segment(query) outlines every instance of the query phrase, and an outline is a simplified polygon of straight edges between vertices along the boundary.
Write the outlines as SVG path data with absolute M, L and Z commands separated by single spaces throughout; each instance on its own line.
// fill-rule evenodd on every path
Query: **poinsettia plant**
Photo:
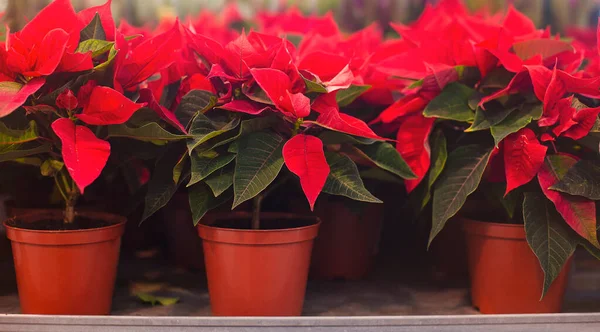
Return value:
M 388 129 L 398 129 L 397 149 L 419 177 L 406 183 L 419 211 L 432 199 L 432 225 L 429 242 L 433 240 L 449 219 L 458 213 L 469 196 L 478 190 L 499 193 L 495 196 L 507 212 L 506 219 L 524 223 L 528 243 L 538 258 L 545 275 L 543 295 L 579 243 L 590 249 L 599 248 L 596 218 L 597 193 L 600 176 L 598 145 L 584 145 L 582 140 L 597 134 L 600 124 L 599 115 L 600 77 L 581 69 L 586 63 L 593 63 L 598 56 L 573 43 L 551 35 L 549 29 L 538 30 L 529 19 L 511 7 L 505 16 L 492 16 L 485 13 L 470 14 L 458 0 L 446 0 L 433 7 L 428 7 L 418 21 L 409 26 L 394 25 L 407 49 L 398 55 L 387 59 L 380 69 L 407 81 L 402 97 L 382 113 L 376 121 Z
M 144 137 L 158 145 L 172 139 L 163 128 L 168 123 L 160 119 L 163 115 L 151 117 L 136 115 L 153 113 L 150 101 L 139 101 L 137 91 L 148 84 L 148 79 L 171 65 L 180 48 L 179 27 L 151 37 L 137 36 L 125 37 L 120 29 L 116 29 L 110 9 L 110 0 L 105 4 L 76 13 L 68 0 L 56 0 L 46 7 L 21 30 L 7 35 L 5 41 L 0 46 L 0 161 L 11 161 L 39 167 L 43 175 L 54 177 L 56 186 L 64 199 L 66 207 L 64 221 L 71 224 L 76 218 L 75 208 L 78 198 L 102 173 L 111 155 L 111 137 Z M 123 127 L 135 120 L 136 128 Z
M 414 178 L 413 173 L 390 142 L 374 133 L 365 122 L 344 112 L 344 108 L 370 89 L 363 81 L 368 55 L 350 51 L 352 37 L 338 35 L 336 26 L 336 36 L 324 36 L 308 31 L 315 38 L 302 38 L 298 47 L 278 35 L 255 32 L 243 33 L 230 42 L 217 41 L 183 27 L 185 41 L 179 65 L 190 64 L 198 65 L 177 82 L 170 82 L 176 92 L 173 103 L 155 106 L 173 109 L 177 128 L 190 137 L 184 142 L 171 143 L 171 153 L 158 160 L 155 175 L 149 184 L 145 218 L 165 205 L 180 185 L 187 187 L 194 223 L 198 223 L 207 211 L 232 199 L 232 209 L 253 198 L 255 209 L 253 228 L 259 228 L 260 203 L 267 192 L 294 177 L 298 178 L 311 210 L 321 192 L 368 202 L 381 202 L 364 187 L 358 167 L 376 167 L 401 178 Z

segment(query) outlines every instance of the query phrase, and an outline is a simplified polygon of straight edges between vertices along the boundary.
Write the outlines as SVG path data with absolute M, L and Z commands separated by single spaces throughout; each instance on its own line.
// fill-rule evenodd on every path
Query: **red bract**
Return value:
M 323 143 L 319 138 L 309 135 L 299 134 L 290 139 L 283 147 L 283 157 L 286 165 L 290 171 L 298 176 L 303 190 L 310 204 L 311 210 L 314 208 L 315 201 L 323 188 L 330 172 L 330 168 L 326 160 L 323 149 Z
M 546 155 L 547 147 L 540 144 L 534 133 L 531 129 L 525 128 L 518 132 L 510 135 L 504 140 L 504 161 L 507 185 L 506 194 L 514 189 L 523 185 L 529 182 L 535 177 L 543 163 Z
M 125 122 L 132 116 L 134 112 L 146 105 L 144 104 L 136 104 L 117 91 L 107 87 L 95 87 L 92 92 L 88 103 L 85 105 L 82 113 L 77 115 L 79 119 L 90 125 L 102 125 L 121 124 Z
M 57 120 L 52 123 L 52 129 L 62 142 L 62 152 L 63 160 L 69 173 L 77 185 L 81 193 L 84 193 L 85 188 L 97 179 L 101 173 L 107 161 L 110 154 L 110 144 L 106 141 L 97 138 L 89 128 L 82 126 L 76 125 L 69 119 L 62 118 Z
M 257 14 L 258 22 L 261 26 L 261 30 L 273 35 L 288 34 L 296 34 L 303 35 L 313 31 L 315 31 L 325 36 L 336 35 L 339 31 L 331 13 L 329 13 L 323 17 L 309 17 L 305 16 L 296 8 L 290 8 L 284 12 L 272 14 L 265 12 Z
M 105 4 L 85 9 L 77 13 L 78 18 L 80 22 L 81 26 L 85 26 L 89 24 L 93 19 L 96 14 L 98 14 L 100 18 L 102 27 L 105 33 L 106 41 L 115 41 L 115 25 L 111 10 L 112 0 L 108 0 Z
M 0 118 L 10 114 L 16 109 L 25 103 L 28 97 L 38 91 L 45 83 L 45 78 L 37 78 L 30 80 L 25 86 L 15 82 L 0 82 Z
M 369 138 L 377 140 L 383 140 L 385 139 L 374 133 L 372 129 L 368 127 L 366 123 L 361 120 L 346 114 L 340 112 L 336 99 L 336 92 L 326 94 L 322 95 L 316 99 L 312 106 L 312 108 L 320 114 L 317 118 L 316 123 L 320 126 L 333 130 L 352 135 Z
M 429 138 L 435 119 L 431 118 L 426 118 L 419 114 L 414 114 L 403 117 L 400 123 L 397 135 L 397 144 L 396 148 L 402 157 L 410 167 L 413 172 L 417 177 L 417 179 L 411 180 L 405 180 L 406 189 L 410 193 L 421 182 L 429 169 L 430 163 L 430 156 L 431 152 L 429 142 Z
M 264 68 L 266 69 L 251 69 L 252 76 L 260 87 L 267 95 L 279 111 L 280 111 L 287 116 L 294 118 L 302 118 L 308 116 L 310 113 L 310 99 L 302 93 L 291 93 L 292 86 L 289 77 L 281 71 L 274 69 Z

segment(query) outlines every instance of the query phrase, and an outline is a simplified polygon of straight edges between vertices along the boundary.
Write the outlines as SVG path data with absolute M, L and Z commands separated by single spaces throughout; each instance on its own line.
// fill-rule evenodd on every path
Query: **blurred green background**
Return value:
M 426 3 L 435 3 L 435 0 L 113 0 L 113 9 L 117 20 L 124 18 L 135 25 L 154 24 L 163 16 L 194 16 L 202 10 L 219 11 L 231 2 L 236 2 L 243 16 L 250 19 L 257 10 L 279 11 L 294 5 L 307 13 L 324 13 L 331 10 L 344 30 L 351 31 L 359 29 L 375 21 L 385 25 L 391 21 L 408 23 L 418 17 Z M 541 28 L 551 23 L 554 32 L 564 32 L 568 26 L 594 26 L 597 21 L 600 0 L 464 0 L 474 10 L 487 6 L 494 11 L 502 11 L 511 3 L 520 10 L 524 12 Z M 51 0 L 0 0 L 0 11 L 6 11 L 3 20 L 16 30 Z M 77 9 L 99 4 L 106 0 L 71 0 Z

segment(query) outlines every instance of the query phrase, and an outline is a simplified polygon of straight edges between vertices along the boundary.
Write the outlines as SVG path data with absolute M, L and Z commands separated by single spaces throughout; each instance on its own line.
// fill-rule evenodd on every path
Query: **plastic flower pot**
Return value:
M 488 314 L 552 313 L 560 313 L 568 278 L 568 273 L 571 263 L 570 259 L 553 283 L 544 297 L 540 300 L 543 287 L 543 272 L 535 255 L 527 244 L 523 225 L 490 223 L 463 219 L 463 227 L 466 232 L 472 303 L 481 313 Z
M 315 241 L 310 273 L 311 278 L 328 280 L 335 279 L 358 280 L 363 279 L 371 269 L 377 252 L 383 221 L 383 204 L 360 204 L 356 202 L 347 202 L 331 199 L 317 203 L 316 213 L 322 222 L 318 237 Z
M 203 223 L 198 225 L 198 232 L 203 241 L 204 253 L 212 315 L 219 316 L 299 316 L 302 312 L 313 241 L 318 233 L 320 223 L 317 218 L 279 213 L 261 213 L 261 230 L 250 230 L 251 213 L 243 212 L 232 212 L 220 214 L 214 214 L 209 218 L 203 219 Z
M 106 213 L 92 212 L 79 212 L 78 216 L 108 222 L 110 226 L 92 229 L 60 231 L 31 230 L 11 226 L 11 218 L 4 223 L 7 230 L 7 237 L 11 240 L 21 309 L 23 314 L 88 315 L 104 315 L 110 313 L 120 248 L 120 244 L 126 221 L 123 217 Z M 62 219 L 63 210 L 45 210 L 31 213 L 17 217 L 21 221 L 35 223 L 43 220 Z
M 464 283 L 468 282 L 469 278 L 467 252 L 465 235 L 459 218 L 452 218 L 447 223 L 431 244 L 429 251 L 431 253 L 436 271 L 442 276 L 445 281 Z

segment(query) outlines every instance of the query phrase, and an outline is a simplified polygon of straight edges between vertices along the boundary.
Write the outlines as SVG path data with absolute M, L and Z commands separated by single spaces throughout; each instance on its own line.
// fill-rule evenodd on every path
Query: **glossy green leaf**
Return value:
M 434 187 L 433 198 L 433 209 L 432 226 L 429 238 L 429 245 L 437 235 L 443 228 L 446 222 L 460 210 L 464 204 L 468 196 L 474 192 L 478 187 L 490 156 L 492 148 L 478 145 L 461 146 L 449 154 L 446 167 L 440 176 Z
M 231 194 L 224 194 L 214 198 L 213 194 L 209 188 L 205 183 L 198 183 L 193 186 L 188 188 L 189 203 L 192 214 L 192 218 L 194 226 L 198 224 L 208 211 L 215 208 L 231 199 Z
M 380 142 L 369 145 L 355 146 L 359 151 L 377 166 L 398 176 L 404 179 L 415 179 L 416 176 L 398 152 L 394 146 L 386 142 Z
M 497 125 L 500 123 L 514 111 L 518 109 L 517 107 L 505 107 L 501 105 L 500 107 L 496 108 L 489 108 L 485 110 L 479 107 L 475 110 L 475 116 L 473 122 L 470 127 L 465 130 L 466 132 L 470 132 L 489 129 L 493 126 Z
M 92 39 L 102 40 L 106 40 L 106 34 L 101 22 L 100 14 L 96 13 L 94 17 L 90 23 L 80 31 L 80 37 L 79 41 L 81 42 Z
M 340 90 L 337 92 L 336 97 L 337 102 L 340 107 L 344 107 L 350 104 L 365 92 L 372 87 L 369 85 L 352 85 L 346 89 Z
M 282 167 L 284 162 L 282 154 L 282 149 L 285 142 L 283 138 L 274 132 L 257 132 L 243 137 L 238 140 L 238 146 L 233 185 L 234 187 L 234 197 L 233 208 L 246 201 L 253 198 L 265 189 L 278 175 Z
M 318 136 L 320 138 L 324 145 L 333 144 L 342 144 L 346 143 L 353 144 L 369 145 L 379 141 L 372 139 L 350 135 L 335 131 L 327 130 L 323 132 Z
M 0 145 L 0 162 L 6 161 L 10 161 L 35 155 L 49 152 L 52 150 L 52 146 L 48 144 L 45 144 L 37 146 L 32 146 L 28 144 L 14 144 L 10 145 Z
M 217 101 L 217 97 L 209 91 L 199 90 L 192 90 L 184 96 L 174 113 L 179 122 L 187 129 L 191 121 L 195 118 L 198 113 L 204 113 L 213 108 Z
M 525 107 L 511 113 L 502 121 L 496 125 L 491 125 L 491 133 L 494 138 L 496 146 L 507 136 L 520 130 L 528 125 L 533 120 L 537 120 L 541 117 L 543 108 L 541 104 L 535 105 L 525 105 Z
M 199 113 L 193 118 L 188 134 L 193 137 L 187 143 L 189 153 L 192 154 L 193 150 L 203 143 L 207 142 L 209 140 L 236 128 L 240 123 L 240 119 L 236 117 L 228 123 L 222 123 L 214 122 L 207 117 L 203 113 Z
M 172 197 L 178 188 L 178 184 L 173 179 L 173 170 L 181 159 L 183 152 L 181 149 L 173 148 L 167 150 L 157 161 L 151 178 L 148 184 L 148 190 L 145 199 L 145 206 L 143 215 L 141 220 L 142 222 L 166 205 Z
M 228 143 L 230 143 L 245 135 L 265 129 L 270 128 L 276 124 L 280 120 L 275 116 L 267 116 L 265 117 L 260 117 L 242 121 L 241 123 L 239 132 L 235 136 L 229 137 L 215 144 L 212 148 L 222 146 Z
M 170 141 L 176 141 L 190 138 L 193 136 L 174 134 L 168 131 L 155 122 L 151 122 L 137 128 L 132 128 L 125 124 L 108 126 L 108 137 L 125 137 L 146 142 L 151 142 L 157 145 L 162 145 Z
M 191 158 L 191 177 L 190 181 L 187 186 L 191 186 L 203 180 L 214 172 L 226 166 L 236 158 L 236 154 L 228 153 L 224 154 L 214 157 L 209 157 L 200 155 L 196 153 L 192 153 Z
M 234 172 L 233 168 L 227 167 L 223 167 L 206 178 L 204 182 L 209 186 L 212 191 L 214 196 L 218 197 L 233 185 L 233 180 Z
M 57 173 L 64 167 L 64 163 L 62 161 L 51 159 L 46 159 L 40 166 L 40 170 L 42 175 L 47 176 L 53 176 Z
M 0 145 L 20 144 L 36 140 L 39 137 L 36 122 L 31 120 L 27 129 L 23 130 L 16 130 L 7 128 L 3 122 L 0 122 Z
M 323 93 L 321 94 L 327 93 L 327 91 L 325 87 L 323 85 L 313 81 L 303 78 L 306 86 L 306 91 L 304 92 L 309 93 L 313 92 L 318 93 Z
M 432 117 L 458 121 L 467 122 L 473 121 L 475 115 L 469 105 L 469 97 L 476 91 L 460 83 L 453 82 L 448 84 L 441 93 L 430 102 L 424 110 L 423 115 L 427 117 Z
M 383 202 L 374 196 L 365 188 L 357 167 L 355 163 L 347 156 L 335 153 L 326 153 L 327 161 L 330 167 L 330 173 L 322 190 L 322 192 L 334 195 L 344 196 L 355 200 L 374 203 L 381 203 Z
M 545 295 L 554 280 L 559 274 L 563 268 L 567 260 L 572 256 L 579 241 L 577 236 L 564 221 L 551 202 L 542 193 L 526 193 L 523 203 L 523 214 L 527 241 L 530 247 L 538 259 L 541 267 L 544 272 L 544 284 L 541 298 Z
M 582 196 L 595 201 L 600 200 L 600 165 L 596 162 L 585 160 L 581 160 L 571 167 L 558 183 L 550 187 L 550 189 L 559 191 L 576 196 Z
M 106 61 L 95 66 L 94 69 L 96 71 L 103 71 L 110 67 L 112 64 L 118 52 L 115 48 L 114 44 L 113 44 L 110 49 L 107 60 Z
M 431 189 L 446 165 L 447 157 L 447 142 L 442 130 L 437 130 L 430 136 L 431 156 L 431 162 L 429 170 L 424 178 L 411 195 L 411 202 L 416 209 L 417 214 L 421 212 L 429 202 L 431 198 Z
M 106 40 L 90 39 L 80 42 L 76 51 L 78 53 L 84 53 L 91 52 L 94 58 L 105 53 L 110 51 L 114 44 L 114 42 L 104 41 Z

